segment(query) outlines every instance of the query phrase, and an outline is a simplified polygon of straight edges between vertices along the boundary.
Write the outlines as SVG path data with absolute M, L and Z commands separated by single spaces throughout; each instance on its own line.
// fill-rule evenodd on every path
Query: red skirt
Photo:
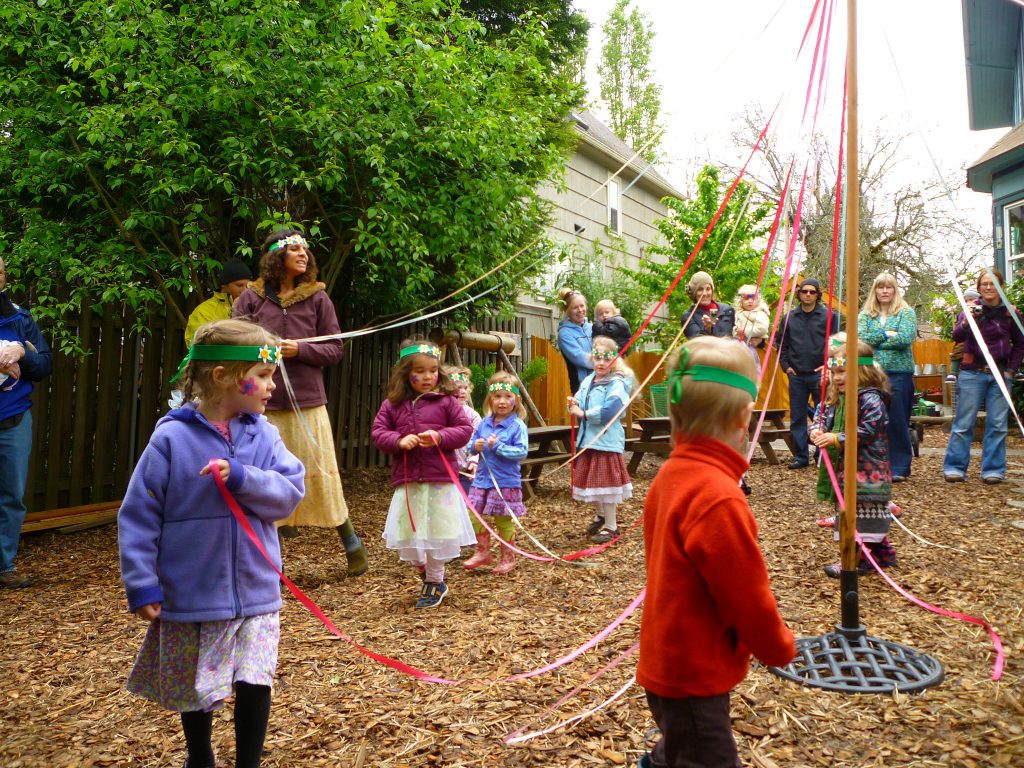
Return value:
M 632 497 L 632 485 L 622 453 L 590 449 L 579 454 L 575 460 L 573 472 L 573 498 L 583 502 L 620 503 Z

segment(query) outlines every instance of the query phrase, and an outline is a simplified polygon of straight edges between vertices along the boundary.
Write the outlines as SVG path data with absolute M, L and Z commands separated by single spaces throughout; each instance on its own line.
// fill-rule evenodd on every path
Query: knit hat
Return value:
M 799 284 L 799 289 L 802 289 L 807 286 L 813 287 L 817 292 L 819 300 L 821 297 L 821 291 L 820 284 L 818 280 L 814 278 L 806 278 Z
M 714 292 L 714 284 L 711 276 L 707 273 L 703 271 L 697 271 L 690 279 L 686 286 L 686 291 L 691 300 L 696 301 L 697 292 L 706 285 L 710 285 Z
M 972 288 L 967 288 L 969 289 L 964 290 L 964 297 L 969 300 L 974 299 L 981 299 L 980 293 L 976 289 Z
M 224 262 L 217 278 L 218 285 L 226 285 L 241 279 L 252 280 L 252 274 L 248 266 L 240 260 L 232 257 Z

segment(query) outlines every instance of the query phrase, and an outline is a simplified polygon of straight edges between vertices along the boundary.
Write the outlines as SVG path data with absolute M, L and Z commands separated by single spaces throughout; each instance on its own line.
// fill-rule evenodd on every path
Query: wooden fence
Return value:
M 152 318 L 143 337 L 132 332 L 134 319 L 129 311 L 99 315 L 86 309 L 78 319 L 76 331 L 90 355 L 80 360 L 55 351 L 53 374 L 35 389 L 33 410 L 34 444 L 26 502 L 30 510 L 37 511 L 117 500 L 123 496 L 130 474 L 158 419 L 166 412 L 171 379 L 184 353 L 183 329 L 176 315 Z M 349 340 L 343 363 L 327 372 L 328 412 L 333 426 L 339 463 L 344 469 L 385 465 L 389 459 L 372 446 L 369 429 L 383 396 L 383 387 L 403 338 L 427 332 L 425 325 L 414 325 L 394 331 Z M 560 354 L 547 339 L 523 336 L 524 320 L 516 319 L 481 322 L 475 330 L 511 333 L 519 337 L 522 355 L 512 357 L 514 367 L 540 355 L 548 360 L 548 375 L 533 383 L 529 392 L 548 424 L 569 423 L 565 405 L 569 387 L 565 366 Z M 936 365 L 947 361 L 951 343 L 934 340 L 914 344 L 917 362 Z M 661 365 L 661 355 L 638 351 L 626 359 L 640 381 Z M 786 377 L 779 371 L 770 390 L 769 408 L 788 408 Z M 650 385 L 629 413 L 631 419 L 650 414 Z M 463 351 L 464 362 L 485 365 L 495 360 L 490 353 Z M 342 316 L 342 327 L 359 328 L 365 318 Z M 650 384 L 664 382 L 663 372 L 653 375 Z M 764 385 L 758 407 L 769 392 Z

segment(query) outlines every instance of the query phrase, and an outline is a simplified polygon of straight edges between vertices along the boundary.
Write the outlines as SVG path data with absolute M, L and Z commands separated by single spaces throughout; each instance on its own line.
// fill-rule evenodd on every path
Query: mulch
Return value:
M 583 567 L 525 562 L 505 578 L 450 567 L 450 595 L 436 611 L 413 609 L 419 578 L 384 549 L 380 537 L 390 496 L 386 470 L 346 472 L 345 494 L 370 552 L 372 569 L 363 577 L 349 580 L 334 532 L 304 529 L 300 538 L 285 541 L 286 571 L 342 629 L 363 645 L 445 677 L 473 681 L 455 688 L 418 682 L 362 656 L 329 633 L 292 597 L 284 601 L 279 669 L 263 766 L 409 766 L 633 766 L 644 750 L 644 736 L 652 725 L 641 688 L 634 685 L 607 710 L 518 747 L 505 746 L 503 736 L 540 718 L 544 710 L 638 640 L 639 610 L 598 647 L 553 673 L 510 684 L 500 679 L 550 663 L 589 639 L 620 614 L 645 583 L 640 529 Z M 1001 682 L 992 682 L 993 647 L 980 627 L 936 616 L 909 604 L 875 576 L 861 579 L 861 617 L 871 634 L 910 646 L 940 659 L 947 675 L 942 685 L 914 695 L 846 695 L 800 687 L 755 667 L 733 695 L 733 723 L 744 763 L 753 766 L 1024 766 L 1024 711 L 1021 555 L 1024 511 L 1005 502 L 1024 497 L 1015 485 L 981 485 L 975 463 L 966 484 L 943 483 L 940 456 L 925 456 L 915 461 L 913 478 L 895 488 L 906 525 L 929 541 L 963 547 L 967 555 L 927 546 L 894 529 L 900 565 L 891 572 L 902 586 L 931 603 L 984 618 L 995 625 L 1005 644 L 1006 668 Z M 42 766 L 181 766 L 185 753 L 177 717 L 128 694 L 122 687 L 146 628 L 127 612 L 118 572 L 115 525 L 66 535 L 47 531 L 25 536 L 18 567 L 36 581 L 30 590 L 0 590 L 0 765 L 10 768 Z M 837 559 L 835 543 L 814 521 L 829 510 L 813 501 L 813 472 L 758 463 L 750 470 L 751 500 L 782 612 L 798 636 L 828 633 L 839 620 L 837 584 L 822 574 L 822 565 Z M 523 523 L 556 553 L 584 548 L 591 509 L 571 501 L 565 474 L 543 479 Z M 628 659 L 533 727 L 545 727 L 602 702 L 629 680 L 636 665 Z M 634 523 L 660 460 L 646 458 L 635 481 L 636 498 L 620 507 L 620 524 Z M 234 766 L 230 705 L 215 717 L 215 746 L 221 768 Z M 925 446 L 942 447 L 943 433 L 929 428 Z

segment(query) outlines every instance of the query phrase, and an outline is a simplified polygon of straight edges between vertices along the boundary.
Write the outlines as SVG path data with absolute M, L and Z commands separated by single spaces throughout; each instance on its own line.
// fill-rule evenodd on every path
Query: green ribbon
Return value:
M 191 346 L 188 353 L 179 365 L 175 376 L 171 379 L 171 383 L 176 382 L 190 361 L 238 361 L 258 363 L 262 362 L 276 365 L 280 364 L 282 357 L 281 347 L 265 345 L 261 346 L 253 345 L 208 345 L 200 344 Z
M 687 366 L 689 359 L 689 349 L 685 346 L 682 351 L 677 369 L 670 375 L 671 399 L 672 404 L 677 404 L 682 401 L 683 391 L 683 377 L 689 377 L 694 381 L 712 382 L 744 390 L 751 395 L 752 399 L 756 400 L 758 391 L 756 383 L 742 374 L 717 367 L 702 365 Z
M 513 384 L 505 382 L 496 382 L 488 386 L 488 392 L 506 391 L 511 392 L 518 396 L 521 394 L 519 388 Z
M 429 344 L 419 344 L 406 347 L 400 350 L 399 359 L 400 360 L 410 355 L 419 354 L 423 354 L 431 356 L 439 360 L 441 359 L 441 349 L 437 345 Z

